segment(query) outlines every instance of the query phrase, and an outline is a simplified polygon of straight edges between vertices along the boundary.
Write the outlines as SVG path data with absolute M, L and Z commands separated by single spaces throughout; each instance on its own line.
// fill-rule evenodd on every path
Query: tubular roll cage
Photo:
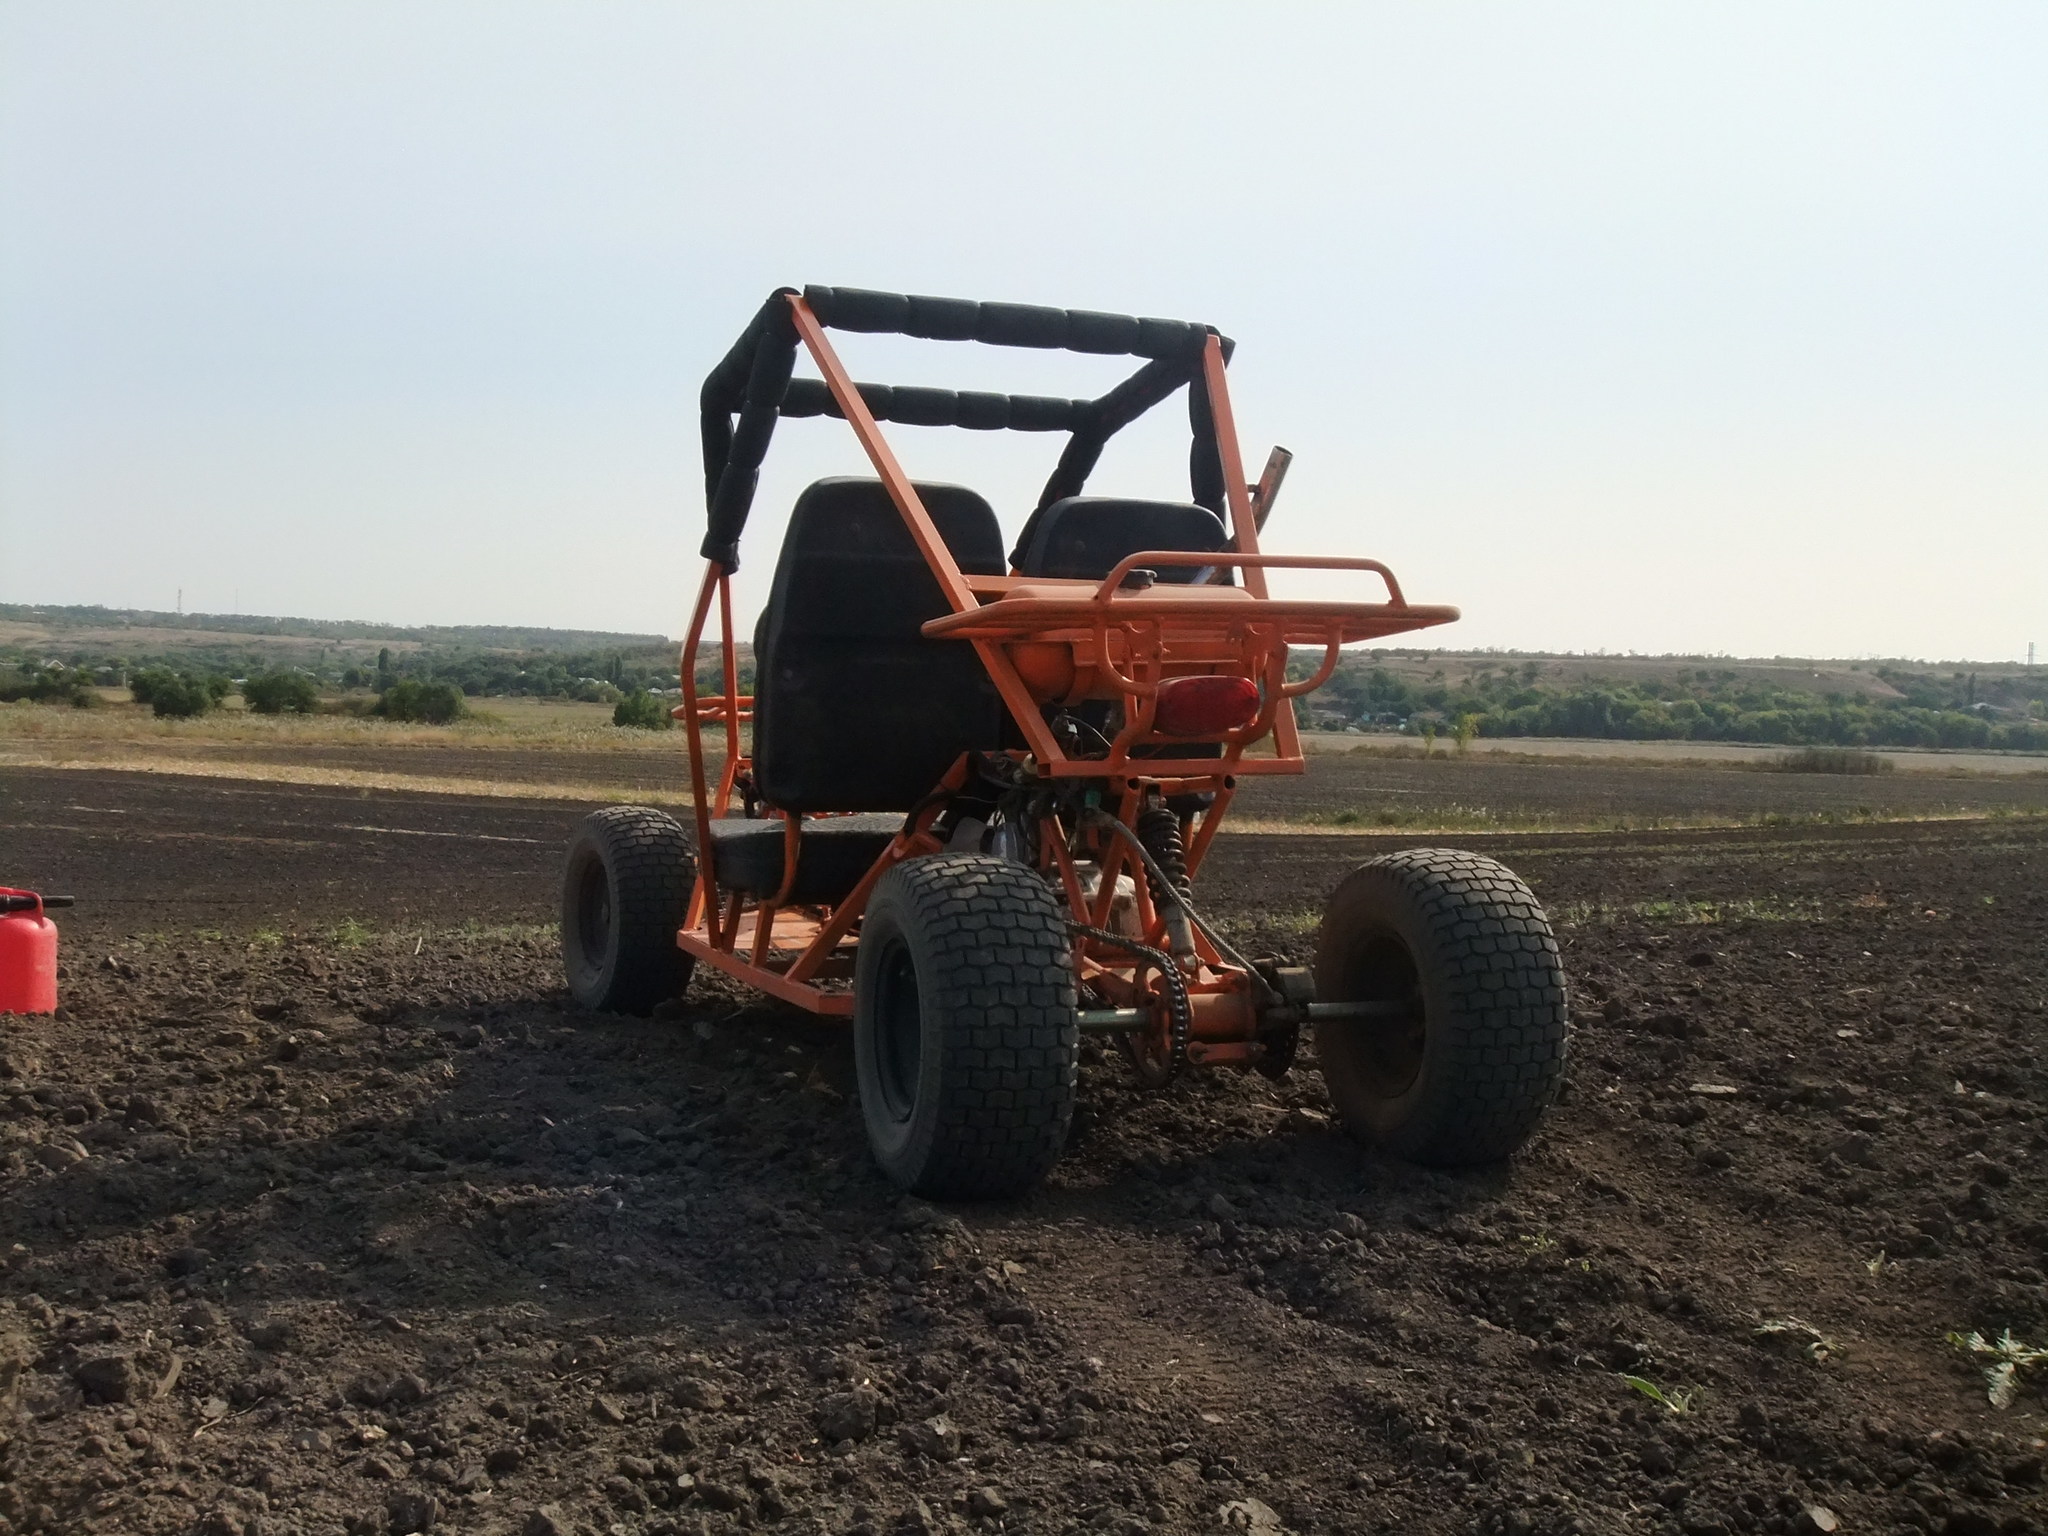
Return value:
M 1099 825 L 1098 808 L 1131 830 L 1140 811 L 1169 797 L 1205 797 L 1202 810 L 1181 816 L 1188 874 L 1198 871 L 1243 774 L 1300 774 L 1305 768 L 1291 701 L 1327 680 L 1344 644 L 1455 621 L 1455 607 L 1409 605 L 1391 571 L 1373 559 L 1264 555 L 1258 537 L 1278 476 L 1247 484 L 1225 374 L 1233 343 L 1205 325 L 1087 312 L 816 287 L 777 290 L 707 380 L 701 396 L 708 513 L 704 572 L 681 655 L 682 704 L 672 712 L 686 727 L 700 867 L 678 943 L 694 956 L 773 996 L 827 1016 L 852 1013 L 852 948 L 869 894 L 894 863 L 942 848 L 931 827 L 949 801 L 994 766 L 1039 787 L 1035 861 L 1085 928 L 1110 929 L 1121 890 L 1134 898 L 1137 932 L 1157 951 L 1169 929 L 1130 838 Z M 718 882 L 710 823 L 731 815 L 754 699 L 739 692 L 730 581 L 762 462 L 778 417 L 825 415 L 848 421 L 952 610 L 921 627 L 928 639 L 972 643 L 1024 743 L 1023 749 L 962 755 L 845 899 L 832 908 L 791 908 L 804 817 L 769 807 L 785 823 L 781 890 L 755 899 Z M 1071 434 L 1033 515 L 1081 491 L 1109 436 L 1184 385 L 1190 394 L 1192 500 L 1227 519 L 1231 546 L 1218 552 L 1135 552 L 1100 580 L 963 574 L 881 431 L 880 421 Z M 1145 358 L 1138 371 L 1095 401 L 856 384 L 827 338 L 827 328 Z M 1192 960 L 1184 958 L 1190 1061 L 1247 1065 L 1260 1060 L 1259 1003 L 1274 995 L 1197 927 Z M 1083 1027 L 1166 1036 L 1167 1002 L 1129 947 L 1076 933 L 1076 980 L 1109 1005 L 1082 1013 Z M 1204 674 L 1236 675 L 1258 684 L 1258 712 L 1248 723 L 1203 738 L 1166 737 L 1153 726 L 1163 682 Z M 1270 598 L 1265 573 L 1272 568 L 1359 570 L 1384 582 L 1385 602 L 1314 602 Z M 1093 700 L 1121 705 L 1123 718 L 1105 756 L 1073 756 L 1048 722 L 1047 709 Z M 695 664 L 714 605 L 720 625 L 721 691 L 700 697 Z M 1129 585 L 1136 568 L 1207 567 L 1189 584 Z M 714 788 L 706 776 L 705 727 L 724 725 L 724 765 Z M 1291 646 L 1320 647 L 1321 664 L 1304 680 L 1286 678 Z M 822 379 L 792 377 L 798 346 L 808 352 Z M 1217 580 L 1223 571 L 1241 572 L 1242 586 Z M 1246 755 L 1270 736 L 1270 755 Z

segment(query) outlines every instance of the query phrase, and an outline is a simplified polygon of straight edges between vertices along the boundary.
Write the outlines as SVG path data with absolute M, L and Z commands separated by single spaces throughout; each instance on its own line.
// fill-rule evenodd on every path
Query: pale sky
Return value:
M 0 0 L 0 601 L 245 611 L 411 623 L 526 623 L 680 633 L 701 565 L 698 384 L 772 286 L 813 282 L 1160 315 L 1214 323 L 1238 340 L 1232 386 L 1252 468 L 1276 439 L 1298 455 L 1266 547 L 1385 558 L 1415 599 L 1463 606 L 1442 646 L 2011 659 L 2048 640 L 2048 6 L 2023 4 L 1316 4 L 718 5 L 452 0 L 134 4 Z M 855 374 L 884 381 L 1090 394 L 1117 374 L 1108 360 L 851 336 Z M 1013 536 L 1058 452 L 1055 437 L 893 428 L 908 469 L 982 489 Z M 795 491 L 865 463 L 843 422 L 800 421 L 778 433 L 744 548 L 743 608 L 759 603 Z M 1176 399 L 1107 459 L 1092 489 L 1184 497 L 1185 413 Z M 1346 593 L 1342 580 L 1296 577 L 1278 590 Z

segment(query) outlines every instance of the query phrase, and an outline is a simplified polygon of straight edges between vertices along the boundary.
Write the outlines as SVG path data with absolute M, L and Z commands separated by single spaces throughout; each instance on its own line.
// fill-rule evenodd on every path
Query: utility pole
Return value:
M 177 613 L 182 616 L 182 588 L 177 588 L 176 605 Z

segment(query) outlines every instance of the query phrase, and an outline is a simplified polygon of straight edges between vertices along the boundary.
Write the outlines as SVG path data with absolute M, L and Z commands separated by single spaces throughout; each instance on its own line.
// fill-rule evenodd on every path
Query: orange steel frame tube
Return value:
M 1103 582 L 964 576 L 822 327 L 802 297 L 788 298 L 796 332 L 897 508 L 952 612 L 924 627 L 933 640 L 956 637 L 974 646 L 1028 747 L 1027 761 L 1042 777 L 1119 779 L 1114 815 L 1129 827 L 1152 793 L 1204 792 L 1214 797 L 1198 821 L 1184 820 L 1189 872 L 1200 868 L 1243 774 L 1300 773 L 1305 769 L 1291 701 L 1327 680 L 1343 643 L 1453 620 L 1455 609 L 1409 607 L 1392 573 L 1374 560 L 1262 555 L 1254 490 L 1246 481 L 1219 338 L 1209 335 L 1200 360 L 1224 482 L 1232 544 L 1229 554 L 1151 551 L 1125 559 Z M 930 829 L 943 797 L 928 799 L 844 901 L 813 917 L 785 906 L 797 874 L 803 817 L 786 811 L 783 881 L 776 895 L 755 902 L 750 926 L 741 893 L 718 884 L 710 822 L 725 816 L 748 762 L 741 733 L 754 701 L 739 694 L 729 572 L 709 561 L 682 651 L 682 706 L 672 712 L 686 724 L 700 868 L 678 944 L 689 953 L 774 997 L 825 1015 L 851 1014 L 850 947 L 874 884 L 898 861 L 940 848 Z M 1136 758 L 1130 749 L 1149 737 L 1160 688 L 1172 676 L 1213 671 L 1220 665 L 1261 682 L 1261 706 L 1255 719 L 1221 737 L 1221 757 Z M 1054 815 L 1041 823 L 1041 864 L 1080 922 L 1102 929 L 1112 922 L 1120 879 L 1132 875 L 1143 942 L 1160 948 L 1166 929 L 1144 874 L 1122 839 L 1096 833 L 1073 839 Z M 1107 758 L 1069 759 L 1007 648 L 1022 641 L 1071 645 L 1077 666 L 1124 700 L 1126 717 Z M 1200 935 L 1187 982 L 1193 1009 L 1191 1059 L 1246 1064 L 1258 1057 L 1251 981 Z M 1272 602 L 1264 573 L 1274 567 L 1372 571 L 1389 587 L 1387 604 Z M 1120 1005 L 1151 1004 L 1154 1036 L 1163 1045 L 1168 1022 L 1161 1000 L 1146 991 L 1132 957 L 1083 938 L 1074 946 L 1077 976 Z M 1243 588 L 1171 588 L 1121 595 L 1123 578 L 1133 567 L 1223 565 L 1243 572 Z M 721 696 L 698 697 L 695 664 L 714 601 L 721 621 Z M 725 726 L 726 760 L 714 792 L 705 774 L 703 724 Z M 1323 661 L 1310 679 L 1286 681 L 1291 645 L 1323 645 Z M 1089 901 L 1070 842 L 1093 855 L 1100 884 Z M 969 767 L 963 757 L 936 788 L 964 788 Z M 1273 755 L 1249 759 L 1245 750 L 1271 735 Z M 773 959 L 792 944 L 797 953 L 779 969 Z

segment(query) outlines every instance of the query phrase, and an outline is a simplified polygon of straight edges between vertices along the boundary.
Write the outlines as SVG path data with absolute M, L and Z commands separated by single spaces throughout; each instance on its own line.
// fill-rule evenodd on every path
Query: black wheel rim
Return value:
M 915 967 L 908 946 L 899 941 L 891 944 L 877 971 L 878 986 L 874 1012 L 874 1072 L 883 1111 L 890 1121 L 899 1124 L 909 1121 L 915 1107 L 922 1060 L 922 1012 Z
M 583 965 L 592 970 L 602 968 L 609 952 L 613 927 L 613 911 L 609 878 L 601 860 L 591 859 L 583 867 L 579 875 L 576 902 L 576 935 Z
M 1384 935 L 1364 943 L 1347 972 L 1347 1000 L 1407 1004 L 1407 1012 L 1397 1019 L 1352 1022 L 1345 1029 L 1360 1046 L 1359 1063 L 1366 1088 L 1381 1099 L 1396 1099 L 1410 1090 L 1421 1074 L 1426 1048 L 1426 1012 L 1417 965 L 1407 946 L 1394 936 Z

